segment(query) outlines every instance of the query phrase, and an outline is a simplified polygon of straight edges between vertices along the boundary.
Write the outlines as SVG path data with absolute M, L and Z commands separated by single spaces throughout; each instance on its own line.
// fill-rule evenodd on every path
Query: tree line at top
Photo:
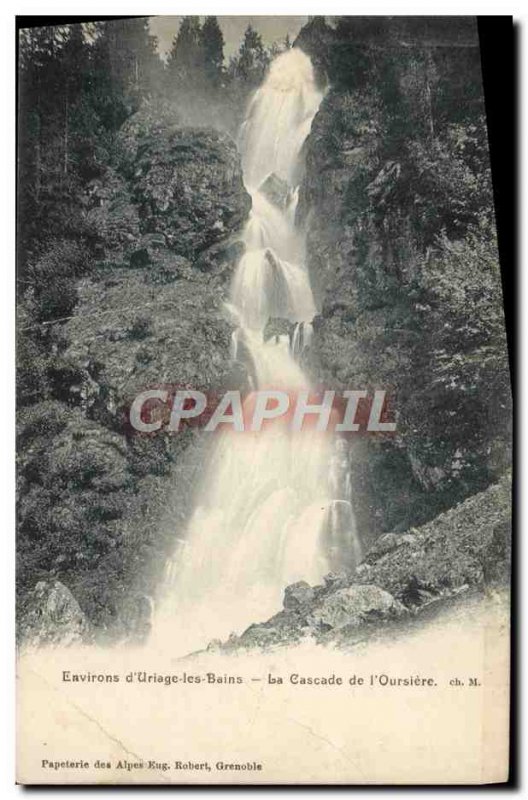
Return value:
M 230 60 L 226 67 L 224 63 L 224 38 L 216 16 L 207 16 L 202 25 L 198 16 L 189 16 L 183 18 L 167 60 L 167 73 L 170 83 L 178 88 L 186 87 L 188 81 L 193 80 L 214 89 L 227 86 L 234 82 L 252 89 L 261 82 L 271 59 L 292 46 L 288 33 L 282 42 L 275 42 L 269 49 L 264 46 L 261 35 L 249 24 L 238 51 Z
M 27 87 L 34 83 L 41 92 L 44 82 L 49 84 L 49 72 L 54 73 L 65 90 L 80 89 L 79 82 L 91 83 L 107 96 L 121 93 L 131 107 L 147 95 L 173 96 L 183 91 L 194 94 L 198 91 L 225 90 L 232 84 L 245 94 L 260 83 L 272 58 L 292 46 L 288 36 L 266 48 L 260 35 L 250 24 L 246 29 L 238 51 L 225 63 L 223 33 L 215 16 L 206 16 L 202 24 L 198 16 L 185 16 L 165 61 L 159 56 L 156 37 L 150 33 L 148 19 L 143 18 L 21 29 L 19 41 L 19 60 L 22 93 L 27 94 Z M 119 116 L 125 111 L 109 101 L 108 112 L 116 118 L 107 122 L 119 125 Z

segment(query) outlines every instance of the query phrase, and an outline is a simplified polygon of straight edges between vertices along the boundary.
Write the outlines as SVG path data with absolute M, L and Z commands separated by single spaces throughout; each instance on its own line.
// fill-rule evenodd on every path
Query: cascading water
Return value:
M 332 437 L 326 434 L 291 432 L 286 423 L 277 421 L 261 433 L 221 432 L 215 445 L 187 534 L 171 562 L 165 595 L 153 629 L 163 641 L 174 640 L 182 653 L 205 645 L 213 638 L 223 638 L 279 611 L 285 586 L 300 579 L 316 584 L 333 566 L 335 548 L 345 545 L 352 554 L 357 544 L 351 504 L 333 484 L 339 483 L 339 459 Z M 301 51 L 294 48 L 276 58 L 262 87 L 256 92 L 241 130 L 240 143 L 245 184 L 252 197 L 252 211 L 242 236 L 246 250 L 237 268 L 232 287 L 231 305 L 241 323 L 233 338 L 233 355 L 250 363 L 254 387 L 294 392 L 311 388 L 296 358 L 308 344 L 315 308 L 308 276 L 303 264 L 303 238 L 294 225 L 300 151 L 323 96 L 315 84 L 311 60 Z M 297 324 L 291 344 L 287 335 L 264 341 L 264 328 L 270 318 L 285 318 Z M 271 173 L 287 190 L 282 205 L 272 202 L 261 189 Z

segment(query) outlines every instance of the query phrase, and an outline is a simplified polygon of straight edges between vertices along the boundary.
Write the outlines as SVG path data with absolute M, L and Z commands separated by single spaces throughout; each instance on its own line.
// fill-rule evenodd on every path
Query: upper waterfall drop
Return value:
M 254 330 L 263 330 L 269 317 L 286 318 L 293 322 L 310 322 L 316 312 L 308 275 L 303 263 L 304 243 L 295 225 L 295 214 L 298 198 L 298 176 L 301 150 L 324 94 L 317 87 L 310 58 L 298 48 L 292 48 L 275 58 L 263 84 L 256 92 L 249 105 L 246 119 L 242 126 L 239 140 L 245 184 L 252 197 L 252 211 L 243 233 L 245 252 L 238 266 L 233 283 L 231 302 L 240 311 L 243 327 Z M 283 187 L 282 204 L 275 203 L 266 195 L 265 187 L 271 176 Z
M 294 47 L 278 56 L 273 62 L 266 78 L 251 100 L 246 120 L 242 127 L 239 141 L 245 182 L 250 192 L 258 188 L 270 173 L 274 173 L 294 188 L 297 182 L 298 159 L 303 144 L 310 130 L 311 124 L 324 95 L 317 87 L 311 59 L 301 50 Z

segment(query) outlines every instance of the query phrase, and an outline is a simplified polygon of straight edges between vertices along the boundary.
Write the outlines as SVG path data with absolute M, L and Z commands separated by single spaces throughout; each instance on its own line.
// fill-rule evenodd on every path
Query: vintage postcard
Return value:
M 470 17 L 172 16 L 58 23 L 18 21 L 17 397 L 18 452 L 17 613 L 17 779 L 20 784 L 479 784 L 507 782 L 509 773 L 511 478 L 511 386 L 477 18 Z

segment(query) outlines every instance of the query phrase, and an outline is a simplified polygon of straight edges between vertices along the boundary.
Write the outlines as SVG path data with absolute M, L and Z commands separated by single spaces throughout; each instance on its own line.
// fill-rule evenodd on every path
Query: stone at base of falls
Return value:
M 329 591 L 334 591 L 340 588 L 342 588 L 348 585 L 347 580 L 347 574 L 344 572 L 331 572 L 323 577 L 324 585 L 325 589 Z
M 293 323 L 287 319 L 278 317 L 274 317 L 269 319 L 264 329 L 263 337 L 265 342 L 275 337 L 286 335 L 291 338 L 296 323 Z
M 315 597 L 315 591 L 309 584 L 304 581 L 300 581 L 287 587 L 284 592 L 284 596 L 283 605 L 285 610 L 299 610 L 306 606 L 310 605 L 313 601 Z
M 86 617 L 72 593 L 65 585 L 58 581 L 50 582 L 40 581 L 26 597 L 20 615 L 18 626 L 21 642 L 26 645 L 36 647 L 48 645 L 66 645 L 80 644 L 90 639 L 91 627 Z
M 347 627 L 355 628 L 365 623 L 402 617 L 409 613 L 407 609 L 389 593 L 375 585 L 363 585 L 359 584 L 340 589 L 326 597 L 322 604 L 311 612 L 309 620 L 313 627 L 324 630 L 335 630 Z
M 280 178 L 275 173 L 271 173 L 263 182 L 258 189 L 272 204 L 281 209 L 285 209 L 289 202 L 291 195 L 290 188 L 287 182 Z

